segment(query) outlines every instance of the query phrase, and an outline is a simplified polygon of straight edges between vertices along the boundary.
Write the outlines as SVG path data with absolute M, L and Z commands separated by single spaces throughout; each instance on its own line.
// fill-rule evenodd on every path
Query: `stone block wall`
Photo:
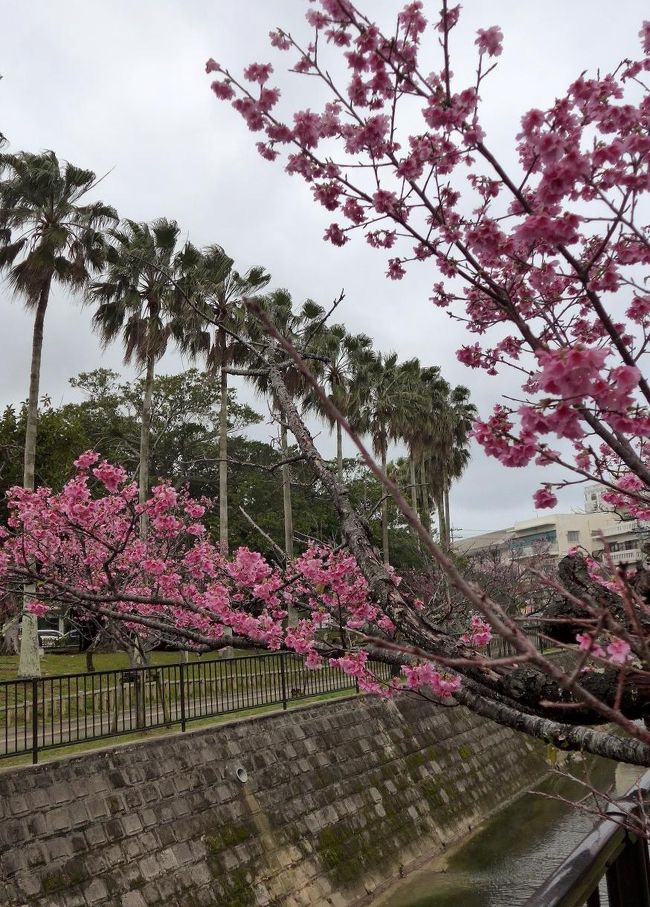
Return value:
M 544 772 L 541 750 L 526 738 L 470 714 L 464 708 L 441 708 L 405 695 L 393 703 L 370 697 L 355 697 L 104 750 L 36 766 L 0 771 L 0 905 L 52 907 L 251 907 L 361 904 L 397 876 L 400 868 L 439 851 Z M 237 768 L 244 768 L 249 776 L 244 784 L 237 777 Z

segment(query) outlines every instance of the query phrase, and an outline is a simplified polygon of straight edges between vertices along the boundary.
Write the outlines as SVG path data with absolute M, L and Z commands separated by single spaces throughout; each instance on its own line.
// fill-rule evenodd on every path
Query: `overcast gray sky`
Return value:
M 197 244 L 221 243 L 241 268 L 260 263 L 272 273 L 274 286 L 286 286 L 298 301 L 310 296 L 325 304 L 345 288 L 346 300 L 339 317 L 353 331 L 370 333 L 377 347 L 440 366 L 449 381 L 468 385 L 481 413 L 486 414 L 512 378 L 493 379 L 459 365 L 453 353 L 462 341 L 462 329 L 426 301 L 436 276 L 428 265 L 410 271 L 401 283 L 384 279 L 384 257 L 356 240 L 339 250 L 322 241 L 323 228 L 332 220 L 330 213 L 316 207 L 304 183 L 261 159 L 254 148 L 254 138 L 234 111 L 212 97 L 203 64 L 210 55 L 234 70 L 254 61 L 271 61 L 280 70 L 288 59 L 268 46 L 267 32 L 277 26 L 302 34 L 306 0 L 159 0 L 0 0 L 0 127 L 15 150 L 54 149 L 60 157 L 107 175 L 100 195 L 123 215 L 141 221 L 164 215 L 178 220 L 184 232 Z M 510 157 L 521 114 L 531 107 L 548 106 L 581 71 L 612 68 L 622 58 L 638 54 L 638 32 L 648 7 L 639 0 L 581 0 L 526 3 L 519 0 L 467 0 L 456 39 L 454 69 L 460 74 L 474 67 L 473 41 L 476 28 L 499 24 L 505 33 L 504 52 L 484 94 L 483 121 L 492 147 Z M 476 450 L 469 471 L 452 493 L 453 524 L 459 535 L 498 528 L 534 514 L 530 496 L 540 481 L 552 478 L 547 469 L 508 470 Z M 121 369 L 121 353 L 117 347 L 102 353 L 90 329 L 90 314 L 69 297 L 57 292 L 47 318 L 41 389 L 56 402 L 72 399 L 67 378 L 100 365 Z M 20 304 L 2 288 L 0 345 L 1 405 L 23 399 L 27 390 L 31 325 Z M 280 80 L 287 107 L 308 106 L 308 80 Z M 403 5 L 392 0 L 360 0 L 360 5 L 385 20 Z M 559 511 L 582 506 L 582 491 L 562 492 Z M 177 372 L 187 364 L 170 351 L 158 367 L 161 372 Z M 319 446 L 329 456 L 334 446 L 326 429 L 320 429 Z M 440 1 L 424 0 L 429 15 L 436 15 Z M 254 401 L 244 388 L 241 397 Z

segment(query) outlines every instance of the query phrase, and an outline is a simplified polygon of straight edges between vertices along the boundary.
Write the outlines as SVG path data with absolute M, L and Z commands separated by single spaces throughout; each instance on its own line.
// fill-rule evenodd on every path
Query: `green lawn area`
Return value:
M 73 654 L 52 654 L 48 652 L 41 660 L 42 676 L 48 676 L 66 674 L 85 673 L 86 669 L 85 653 Z M 94 665 L 96 671 L 104 671 L 124 669 L 129 668 L 128 654 L 121 652 L 114 653 L 98 653 L 94 655 Z M 0 681 L 16 679 L 18 660 L 18 656 L 0 656 Z M 178 663 L 182 660 L 180 653 L 176 651 L 156 651 L 151 654 L 150 661 L 152 665 L 161 665 Z M 189 657 L 190 661 L 206 661 L 218 658 L 218 652 L 206 653 L 201 656 L 191 653 Z M 254 654 L 254 652 L 242 650 L 235 650 L 236 657 Z

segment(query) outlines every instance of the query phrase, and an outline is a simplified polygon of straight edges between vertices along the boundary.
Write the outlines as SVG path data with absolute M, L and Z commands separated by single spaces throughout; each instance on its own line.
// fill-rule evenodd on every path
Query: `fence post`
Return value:
M 285 667 L 285 663 L 286 653 L 280 653 L 280 667 L 281 675 L 282 695 L 282 699 L 283 709 L 286 710 L 287 708 L 287 697 L 286 684 Z
M 645 838 L 638 837 L 632 832 L 628 830 L 626 845 L 621 853 L 609 869 L 607 873 L 607 885 L 609 904 L 613 907 L 627 907 L 632 904 L 636 907 L 650 907 L 650 868 L 648 854 L 648 847 Z
M 32 760 L 32 764 L 38 764 L 38 682 L 37 678 L 32 678 Z
M 179 665 L 180 685 L 180 694 L 181 716 L 181 730 L 183 733 L 186 729 L 185 695 L 185 664 L 181 661 Z

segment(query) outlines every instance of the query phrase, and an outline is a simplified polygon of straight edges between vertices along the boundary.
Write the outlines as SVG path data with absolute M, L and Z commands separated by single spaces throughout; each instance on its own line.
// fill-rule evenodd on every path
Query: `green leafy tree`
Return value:
M 165 478 L 178 486 L 189 483 L 191 493 L 215 495 L 214 468 L 219 455 L 218 451 L 222 410 L 220 388 L 215 382 L 206 381 L 203 373 L 193 368 L 179 374 L 155 376 L 152 391 L 151 414 L 150 477 L 153 482 Z M 140 412 L 144 379 L 128 382 L 122 381 L 117 373 L 101 369 L 90 373 L 83 373 L 70 382 L 88 398 L 81 403 L 69 405 L 83 421 L 89 446 L 124 466 L 135 475 L 139 461 Z M 248 406 L 237 401 L 234 391 L 228 391 L 226 431 L 236 433 L 260 421 L 261 417 Z
M 449 386 L 442 378 L 438 366 L 420 369 L 419 378 L 414 378 L 420 385 L 417 392 L 418 397 L 415 411 L 407 406 L 397 414 L 397 428 L 400 438 L 406 443 L 409 453 L 409 479 L 403 484 L 409 486 L 414 509 L 419 512 L 424 526 L 430 532 L 431 524 L 431 507 L 429 497 L 429 484 L 427 480 L 426 459 L 426 449 L 439 424 L 440 413 L 444 405 Z M 418 467 L 420 474 L 418 482 Z

